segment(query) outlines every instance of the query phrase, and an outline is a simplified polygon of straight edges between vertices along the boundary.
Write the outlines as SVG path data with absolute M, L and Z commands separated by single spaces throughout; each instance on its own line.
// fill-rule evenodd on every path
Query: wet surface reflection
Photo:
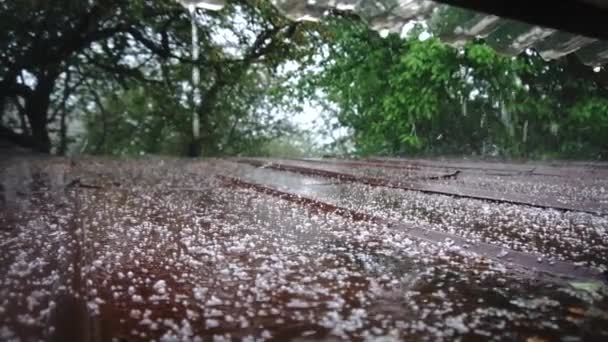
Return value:
M 404 209 L 404 203 L 413 204 L 423 199 L 381 192 L 351 184 L 335 184 L 322 178 L 295 176 L 283 172 L 249 168 L 222 161 L 197 162 L 178 160 L 151 159 L 136 161 L 93 159 L 74 162 L 58 159 L 3 163 L 0 171 L 2 188 L 0 244 L 0 272 L 5 275 L 0 281 L 0 339 L 69 341 L 228 340 L 358 340 L 380 338 L 384 340 L 527 339 L 552 340 L 566 336 L 570 340 L 607 339 L 608 304 L 604 287 L 595 283 L 561 284 L 534 279 L 511 270 L 503 262 L 490 260 L 440 244 L 435 244 L 381 224 L 352 219 L 247 189 L 229 186 L 214 175 L 237 175 L 276 186 L 288 192 L 330 200 L 389 215 L 415 215 Z M 468 202 L 459 204 L 472 210 Z
M 600 273 L 608 272 L 608 218 L 583 212 L 550 210 L 506 203 L 494 203 L 481 200 L 430 194 L 413 191 L 370 186 L 350 181 L 340 183 L 336 181 L 322 186 L 305 185 L 321 182 L 326 178 L 306 176 L 298 173 L 273 170 L 253 172 L 256 167 L 240 164 L 233 174 L 244 179 L 261 184 L 266 184 L 298 195 L 313 197 L 325 202 L 390 220 L 412 224 L 416 227 L 421 227 L 462 237 L 470 241 L 469 246 L 479 242 L 492 244 L 511 250 L 537 254 L 541 264 L 553 265 L 560 260 L 570 261 L 593 268 Z M 507 261 L 509 256 L 505 254 Z

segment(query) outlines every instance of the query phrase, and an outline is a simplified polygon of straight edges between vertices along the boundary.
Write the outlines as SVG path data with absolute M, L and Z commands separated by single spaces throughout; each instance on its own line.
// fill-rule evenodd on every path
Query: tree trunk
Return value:
M 5 114 L 6 98 L 5 96 L 1 95 L 0 96 L 0 123 L 1 123 L 3 118 Z
M 32 137 L 34 144 L 34 148 L 40 152 L 46 153 L 50 153 L 51 149 L 51 143 L 47 127 L 46 116 L 46 110 L 41 108 L 44 106 L 34 106 L 37 108 L 30 108 L 28 111 L 28 116 L 30 119 L 30 125 L 32 129 Z
M 188 152 L 188 157 L 192 157 L 193 158 L 202 156 L 201 155 L 201 147 L 202 149 L 200 138 L 198 139 L 193 138 L 189 145 L 188 144 L 188 149 L 187 154 Z
M 196 110 L 199 128 L 199 137 L 192 136 L 192 139 L 188 147 L 188 157 L 199 157 L 206 154 L 202 152 L 204 148 L 209 152 L 211 149 L 213 131 L 213 127 L 211 127 L 210 116 L 214 108 L 219 93 L 221 89 L 226 83 L 222 81 L 218 81 L 206 92 Z
M 46 153 L 50 153 L 51 149 L 51 143 L 47 126 L 48 122 L 47 117 L 48 111 L 50 104 L 50 97 L 54 87 L 56 78 L 58 74 L 57 72 L 49 72 L 44 75 L 39 75 L 36 87 L 31 95 L 27 98 L 25 107 L 31 129 L 32 136 L 35 146 L 34 148 L 40 152 Z
M 67 114 L 65 106 L 62 109 L 60 120 L 60 142 L 58 152 L 59 156 L 60 155 L 64 157 L 67 151 L 67 125 L 66 118 Z

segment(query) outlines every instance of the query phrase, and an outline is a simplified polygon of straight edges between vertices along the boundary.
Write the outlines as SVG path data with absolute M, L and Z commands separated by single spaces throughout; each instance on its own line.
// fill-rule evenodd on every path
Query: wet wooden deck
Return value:
M 522 339 L 608 340 L 608 293 L 606 289 L 608 264 L 607 169 L 602 163 L 504 163 L 426 160 L 214 160 L 202 161 L 154 158 L 136 160 L 28 158 L 16 158 L 0 161 L 0 272 L 6 275 L 0 280 L 0 339 L 36 339 L 62 341 L 233 340 L 395 340 Z

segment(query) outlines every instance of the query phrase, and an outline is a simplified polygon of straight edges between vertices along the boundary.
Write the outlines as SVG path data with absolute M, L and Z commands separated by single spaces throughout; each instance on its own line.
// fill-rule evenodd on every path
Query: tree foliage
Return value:
M 360 154 L 499 154 L 512 157 L 529 156 L 608 158 L 608 71 L 594 72 L 572 55 L 554 62 L 545 62 L 531 49 L 512 59 L 494 51 L 507 48 L 491 34 L 486 41 L 475 41 L 455 50 L 434 38 L 419 40 L 423 27 L 417 25 L 406 38 L 393 34 L 383 38 L 358 19 L 336 10 L 324 24 L 293 22 L 282 16 L 268 0 L 234 0 L 219 12 L 196 11 L 194 17 L 175 0 L 36 1 L 0 1 L 0 137 L 45 152 L 65 153 L 79 125 L 84 128 L 84 150 L 89 153 L 127 155 L 149 153 L 210 156 L 266 153 L 284 148 L 285 135 L 297 131 L 281 113 L 283 107 L 301 111 L 303 102 L 314 98 L 322 112 L 323 129 L 329 137 L 336 128 L 345 128 L 351 135 L 335 137 L 330 151 L 344 154 L 354 148 Z M 470 11 L 443 10 L 427 23 L 432 34 L 449 34 L 454 23 L 469 21 Z M 191 53 L 191 20 L 198 26 L 200 57 L 195 60 Z M 201 71 L 197 87 L 203 101 L 193 101 L 192 73 L 195 66 Z M 499 28 L 514 34 L 524 29 L 515 24 Z M 198 121 L 200 134 L 197 138 L 192 129 Z
M 280 79 L 277 71 L 282 64 L 292 60 L 303 64 L 310 56 L 308 45 L 314 38 L 308 25 L 287 20 L 266 0 L 244 0 L 232 2 L 220 12 L 197 11 L 194 18 L 200 31 L 198 45 L 202 53 L 196 61 L 191 58 L 191 15 L 175 0 L 101 0 L 85 2 L 33 1 L 3 2 L 0 6 L 2 13 L 0 88 L 0 135 L 21 144 L 49 153 L 54 146 L 60 154 L 66 151 L 68 121 L 83 121 L 88 134 L 86 150 L 93 153 L 165 152 L 198 155 L 234 154 L 249 149 L 258 141 L 270 139 L 290 128 L 283 121 L 270 116 L 268 93 Z M 200 70 L 201 80 L 198 85 L 203 100 L 199 103 L 192 102 L 191 72 L 196 64 Z M 196 140 L 192 135 L 192 112 L 196 112 L 200 122 L 201 137 Z
M 322 89 L 326 100 L 338 105 L 339 109 L 337 116 L 341 125 L 351 128 L 357 152 L 363 154 L 469 154 L 484 155 L 496 153 L 511 157 L 533 156 L 608 158 L 608 141 L 603 137 L 608 136 L 605 71 L 596 74 L 573 57 L 545 63 L 534 51 L 529 50 L 516 57 L 502 56 L 482 41 L 474 41 L 458 49 L 446 45 L 435 38 L 419 40 L 420 27 L 415 28 L 405 39 L 393 34 L 384 38 L 372 31 L 363 23 L 355 23 L 346 19 L 336 19 L 327 24 L 332 35 L 327 39 L 329 48 L 320 51 L 324 57 L 320 68 L 308 74 L 303 89 Z

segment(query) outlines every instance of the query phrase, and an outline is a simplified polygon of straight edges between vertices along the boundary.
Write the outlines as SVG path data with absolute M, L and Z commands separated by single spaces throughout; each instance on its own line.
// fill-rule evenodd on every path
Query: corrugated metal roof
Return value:
M 318 20 L 330 10 L 337 10 L 353 12 L 366 20 L 373 29 L 401 33 L 405 25 L 412 20 L 425 20 L 442 41 L 455 46 L 460 46 L 473 39 L 482 38 L 498 52 L 510 55 L 516 55 L 528 48 L 536 50 L 546 60 L 556 59 L 572 53 L 576 54 L 585 65 L 598 66 L 608 63 L 608 42 L 605 41 L 530 24 L 427 0 L 310 0 L 306 1 L 296 0 L 271 0 L 285 15 L 294 20 Z M 597 0 L 584 0 L 604 8 L 607 3 Z

